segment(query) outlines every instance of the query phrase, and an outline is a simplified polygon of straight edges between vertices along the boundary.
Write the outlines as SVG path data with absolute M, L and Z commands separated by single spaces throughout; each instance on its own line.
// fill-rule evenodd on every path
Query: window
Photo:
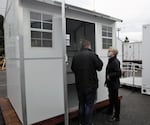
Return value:
M 103 49 L 107 49 L 112 46 L 112 35 L 113 37 L 112 31 L 112 27 L 104 25 L 102 27 L 102 45 Z
M 31 35 L 31 46 L 34 47 L 52 47 L 52 21 L 53 23 L 52 19 L 52 16 L 50 15 L 34 12 L 31 12 L 30 15 Z

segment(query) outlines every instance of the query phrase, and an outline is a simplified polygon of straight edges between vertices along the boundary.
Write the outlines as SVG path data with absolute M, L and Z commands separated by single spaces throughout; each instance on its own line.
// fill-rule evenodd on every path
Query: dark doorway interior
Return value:
M 6 63 L 4 62 L 7 62 L 3 60 L 5 60 L 5 56 L 4 43 L 4 30 L 3 25 L 4 21 L 4 17 L 0 15 L 0 96 L 2 96 L 6 97 L 7 95 L 6 80 L 6 73 L 5 69 Z
M 5 54 L 4 47 L 4 30 L 3 25 L 4 21 L 4 17 L 0 15 L 0 57 L 1 57 Z
M 93 23 L 86 22 L 73 19 L 71 19 L 67 18 L 66 21 L 66 30 L 69 39 L 70 39 L 68 43 L 67 41 L 67 56 L 68 60 L 67 67 L 67 77 L 68 91 L 68 95 L 69 109 L 70 111 L 76 109 L 78 105 L 78 100 L 75 85 L 75 80 L 74 75 L 71 69 L 71 65 L 73 56 L 79 51 L 80 51 L 81 47 L 82 40 L 85 39 L 91 42 L 93 51 L 95 51 L 95 24 Z

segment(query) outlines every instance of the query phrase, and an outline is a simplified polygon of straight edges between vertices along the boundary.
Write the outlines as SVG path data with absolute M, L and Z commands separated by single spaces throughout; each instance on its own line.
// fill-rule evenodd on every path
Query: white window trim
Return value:
M 32 46 L 32 40 L 31 35 L 30 38 L 31 40 L 30 41 L 31 45 L 30 43 L 31 48 L 52 48 L 53 46 L 53 15 L 51 14 L 46 13 L 42 12 L 38 12 L 38 11 L 31 10 L 30 13 L 31 15 L 31 12 L 36 13 L 42 14 L 41 15 L 41 20 L 31 19 L 31 18 L 29 15 L 30 19 L 30 34 L 32 30 L 33 31 L 42 32 L 52 33 L 52 38 L 50 39 L 43 39 L 46 40 L 51 40 L 52 42 L 52 46 L 49 46 L 45 47 L 47 46 L 42 46 L 38 47 Z M 32 28 L 31 25 L 31 21 L 40 22 L 41 24 L 41 28 Z M 43 18 L 44 13 L 46 15 L 50 15 L 52 18 L 52 22 L 44 21 L 42 20 Z M 52 29 L 51 30 L 45 29 L 43 29 L 43 27 L 42 23 L 47 23 L 52 24 Z M 43 40 L 41 37 L 40 40 Z M 33 39 L 35 39 L 34 37 Z M 36 39 L 38 39 L 37 37 Z M 42 42 L 41 44 L 43 44 Z

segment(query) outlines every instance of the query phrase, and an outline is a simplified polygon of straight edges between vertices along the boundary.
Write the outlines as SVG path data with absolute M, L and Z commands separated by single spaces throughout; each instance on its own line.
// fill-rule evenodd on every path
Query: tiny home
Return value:
M 97 103 L 108 99 L 107 89 L 104 87 L 105 75 L 105 69 L 107 62 L 107 49 L 111 46 L 116 47 L 116 21 L 122 22 L 121 20 L 116 18 L 99 13 L 66 4 L 65 7 L 65 17 L 62 16 L 62 12 L 61 3 L 48 0 L 8 0 L 7 4 L 5 22 L 5 45 L 7 65 L 7 94 L 18 116 L 23 124 L 32 124 L 67 113 L 65 109 L 66 104 L 69 111 L 77 109 L 78 102 L 76 94 L 74 75 L 70 68 L 73 55 L 80 50 L 82 39 L 87 39 L 92 42 L 92 48 L 100 57 L 104 61 L 104 66 L 102 72 L 98 73 L 99 81 L 99 86 L 97 94 Z M 64 38 L 63 31 L 64 27 L 67 30 Z M 65 85 L 67 85 L 67 89 L 63 89 Z M 65 37 L 67 41 L 63 43 L 64 39 Z M 67 90 L 67 97 L 66 93 Z

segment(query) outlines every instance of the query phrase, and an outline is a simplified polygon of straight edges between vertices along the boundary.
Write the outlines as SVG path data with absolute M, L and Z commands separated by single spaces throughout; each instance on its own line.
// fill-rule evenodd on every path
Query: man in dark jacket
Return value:
M 113 122 L 114 121 L 118 121 L 121 119 L 119 118 L 120 112 L 120 102 L 118 98 L 118 90 L 120 86 L 120 79 L 121 75 L 120 62 L 117 58 L 118 51 L 116 50 L 118 49 L 110 48 L 109 48 L 108 52 L 108 56 L 109 58 L 108 63 L 106 69 L 106 81 L 105 83 L 108 88 L 109 98 L 110 104 L 108 112 L 106 112 L 110 115 L 112 115 L 114 116 L 109 120 Z M 113 107 L 115 110 L 115 114 L 113 115 Z
M 98 83 L 97 72 L 95 71 L 101 71 L 102 69 L 103 63 L 100 59 L 91 49 L 91 44 L 89 41 L 85 40 L 84 40 L 82 44 L 82 48 L 80 52 L 78 53 L 73 57 L 71 69 L 75 73 L 75 77 L 76 87 L 78 95 L 79 103 L 80 123 L 82 125 L 92 125 L 92 116 L 93 112 L 94 104 L 96 97 L 96 91 L 98 87 Z

